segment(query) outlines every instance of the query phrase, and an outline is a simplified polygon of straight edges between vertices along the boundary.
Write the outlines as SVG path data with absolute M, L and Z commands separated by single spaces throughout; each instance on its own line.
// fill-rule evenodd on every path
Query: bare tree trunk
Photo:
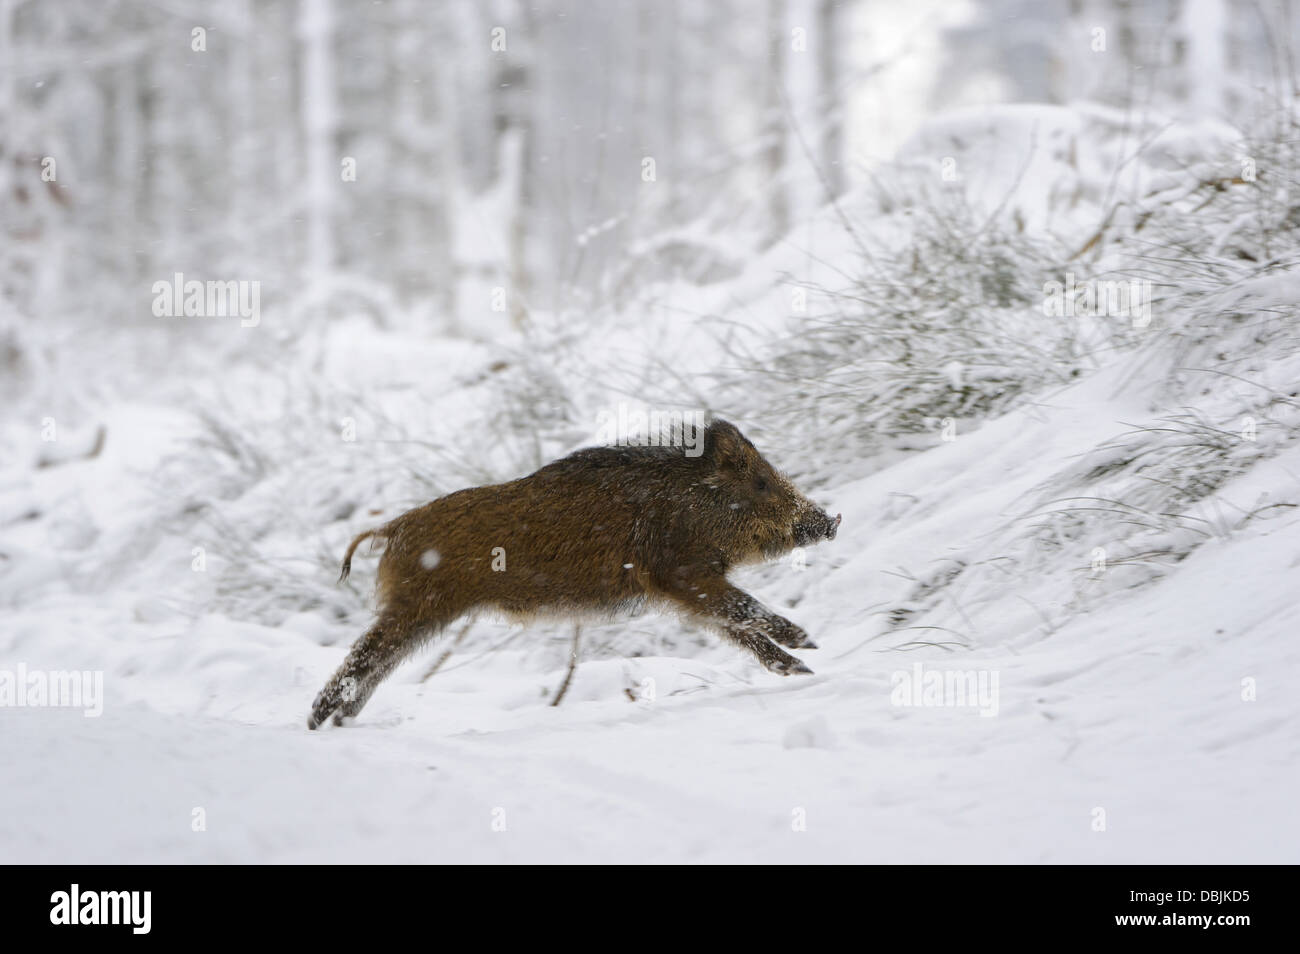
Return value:
M 670 0 L 668 7 L 669 26 L 667 40 L 668 65 L 665 80 L 665 98 L 666 156 L 669 170 L 675 173 L 681 168 L 681 158 L 684 153 L 681 142 L 682 132 L 682 110 L 681 97 L 683 64 L 680 7 L 680 0 Z M 678 184 L 674 180 L 674 189 L 670 191 L 667 212 L 670 222 L 676 223 L 682 193 Z
M 1229 81 L 1226 47 L 1228 24 L 1222 0 L 1187 0 L 1183 10 L 1183 20 L 1179 26 L 1187 47 L 1186 61 L 1183 65 L 1187 79 L 1188 104 L 1200 118 L 1222 117 L 1226 103 L 1225 86 Z
M 457 44 L 435 60 L 433 81 L 436 86 L 439 189 L 443 206 L 439 219 L 441 226 L 439 237 L 442 260 L 435 278 L 436 292 L 448 327 L 453 326 L 459 313 L 459 288 L 461 277 L 457 256 L 456 237 L 458 206 L 466 193 L 462 171 L 459 102 L 455 86 L 458 74 L 456 52 L 461 47 Z M 458 14 L 462 8 L 457 4 Z
M 843 140 L 844 105 L 841 98 L 840 25 L 837 0 L 819 0 L 817 12 L 818 24 L 818 56 L 820 96 L 823 126 L 819 152 L 825 181 L 833 199 L 844 191 Z
M 141 136 L 140 98 L 137 87 L 137 66 L 129 61 L 113 68 L 111 84 L 112 108 L 111 115 L 112 147 L 109 154 L 115 183 L 111 191 L 113 243 L 118 272 L 129 284 L 136 276 L 142 263 L 137 259 L 139 245 L 135 240 L 139 207 Z
M 18 147 L 14 140 L 13 122 L 15 103 L 12 65 L 14 61 L 13 27 L 14 7 L 13 0 L 0 0 L 0 157 L 6 158 L 6 169 L 0 169 L 0 188 L 8 190 L 8 176 L 7 161 Z
M 766 96 L 766 132 L 769 142 L 764 158 L 765 171 L 768 179 L 769 196 L 770 234 L 774 240 L 786 234 L 789 227 L 790 210 L 784 182 L 786 155 L 785 147 L 787 124 L 784 89 L 786 49 L 785 0 L 768 0 L 766 13 L 768 44 Z
M 301 153 L 301 132 L 296 121 L 300 104 L 295 98 L 295 79 L 301 59 L 300 46 L 293 35 L 294 13 L 292 6 L 278 5 L 262 9 L 258 28 L 249 40 L 256 43 L 260 76 L 259 93 L 253 106 L 261 134 L 269 141 L 270 161 L 261 163 L 261 172 L 268 180 L 265 186 L 269 195 L 282 198 L 274 208 L 286 212 L 269 220 L 260 208 L 258 217 L 263 244 L 258 252 L 285 274 L 301 265 L 305 244 L 293 220 L 300 212 L 298 157 Z
M 256 128 L 256 120 L 253 114 L 254 58 L 251 0 L 228 0 L 226 13 L 232 34 L 228 57 L 228 87 L 229 99 L 226 103 L 226 139 L 230 160 L 227 170 L 229 199 L 226 208 L 226 234 L 230 247 L 242 251 L 246 258 L 253 259 L 258 251 L 249 247 L 248 221 L 255 204 L 252 195 L 256 179 L 253 169 L 254 152 L 252 146 L 253 132 Z
M 516 26 L 513 41 L 508 40 L 507 52 L 498 54 L 493 86 L 497 187 L 503 190 L 507 219 L 506 231 L 507 257 L 506 268 L 511 285 L 509 296 L 512 319 L 517 327 L 525 323 L 527 311 L 525 304 L 531 292 L 531 282 L 526 259 L 531 229 L 529 219 L 533 199 L 532 170 L 533 119 L 530 109 L 541 101 L 539 96 L 531 95 L 534 78 L 529 51 L 539 44 L 536 20 L 528 3 L 516 3 L 515 8 L 522 23 L 522 31 Z
M 421 104 L 428 91 L 421 76 L 421 63 L 427 56 L 418 22 L 418 8 L 411 0 L 398 0 L 391 10 L 396 22 L 396 34 L 389 50 L 392 99 L 386 111 L 391 116 L 390 135 L 385 136 L 388 160 L 385 166 L 389 186 L 386 190 L 390 226 L 385 237 L 390 249 L 390 273 L 401 294 L 423 291 L 416 286 L 412 259 L 423 245 L 422 230 L 430 218 L 424 206 L 424 199 L 414 190 L 428 158 L 422 153 L 425 125 Z
M 339 158 L 334 143 L 337 119 L 333 55 L 334 24 L 332 0 L 300 0 L 299 37 L 303 48 L 301 110 L 305 138 L 306 172 L 307 269 L 315 278 L 323 275 L 335 265 L 336 255 L 333 230 L 335 189 L 339 178 Z

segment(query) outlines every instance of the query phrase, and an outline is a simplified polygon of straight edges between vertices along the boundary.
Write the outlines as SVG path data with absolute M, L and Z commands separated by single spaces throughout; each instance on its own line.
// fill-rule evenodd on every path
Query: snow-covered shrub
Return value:
M 790 318 L 781 333 L 731 344 L 736 371 L 723 377 L 721 404 L 759 422 L 772 442 L 800 460 L 800 475 L 812 480 L 877 469 L 895 458 L 892 451 L 926 449 L 1005 410 L 1027 392 L 1070 381 L 1087 362 L 1078 322 L 1047 317 L 1043 305 L 1043 285 L 1054 273 L 1051 242 L 1002 225 L 953 192 L 921 188 L 905 207 L 889 195 L 876 196 L 873 208 L 890 214 L 844 225 L 855 231 L 853 260 L 841 283 L 804 285 L 803 311 Z
M 1022 513 L 1002 532 L 952 559 L 933 577 L 918 581 L 908 601 L 885 611 L 891 626 L 957 625 L 953 605 L 999 607 L 1008 615 L 1008 581 L 1017 581 L 1015 597 L 1032 605 L 1050 634 L 1062 617 L 1084 610 L 1099 599 L 1160 578 L 1199 546 L 1295 508 L 1297 502 L 1238 485 L 1257 465 L 1300 441 L 1300 218 L 1294 211 L 1291 132 L 1284 137 L 1253 142 L 1246 166 L 1239 152 L 1175 137 L 1177 171 L 1144 169 L 1145 187 L 1112 205 L 1074 266 L 1082 273 L 1136 276 L 1158 288 L 1148 322 L 1112 324 L 1105 348 L 1118 353 L 1119 389 L 1144 402 L 1150 414 L 1053 473 L 1025 497 Z
M 208 559 L 208 589 L 197 597 L 202 609 L 275 626 L 297 613 L 317 613 L 340 623 L 340 637 L 348 635 L 368 615 L 371 574 L 363 570 L 338 583 L 339 560 L 351 537 L 421 503 L 463 487 L 505 480 L 533 470 L 576 441 L 567 389 L 547 357 L 565 353 L 567 341 L 504 350 L 488 367 L 470 373 L 446 418 L 431 410 L 418 394 L 391 384 L 364 395 L 338 386 L 284 357 L 288 365 L 276 387 L 262 386 L 252 401 L 232 387 L 229 397 L 197 400 L 190 409 L 199 423 L 196 436 L 170 457 L 156 481 L 166 501 L 159 527 L 202 548 Z

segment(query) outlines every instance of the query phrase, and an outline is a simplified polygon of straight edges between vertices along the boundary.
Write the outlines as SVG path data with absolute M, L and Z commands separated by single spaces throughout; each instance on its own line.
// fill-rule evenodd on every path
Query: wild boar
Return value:
M 362 541 L 372 537 L 387 543 L 378 568 L 376 622 L 352 647 L 344 662 L 314 701 L 307 727 L 314 730 L 332 715 L 336 724 L 359 713 L 379 683 L 409 654 L 466 612 L 491 609 L 513 617 L 607 615 L 651 605 L 674 610 L 710 624 L 725 637 L 753 653 L 768 670 L 784 675 L 812 671 L 779 647 L 816 649 L 803 629 L 765 607 L 726 579 L 731 568 L 780 556 L 794 548 L 834 538 L 842 517 L 831 518 L 797 491 L 731 423 L 717 419 L 706 428 L 702 447 L 693 458 L 679 446 L 585 448 L 552 463 L 528 476 L 506 483 L 456 491 L 354 538 L 343 559 L 340 581 L 348 576 L 354 551 Z

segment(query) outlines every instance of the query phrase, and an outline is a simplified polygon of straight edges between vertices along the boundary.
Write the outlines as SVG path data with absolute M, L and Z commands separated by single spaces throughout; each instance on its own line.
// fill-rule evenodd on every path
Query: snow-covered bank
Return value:
M 1031 294 L 1054 258 L 992 259 L 1032 244 L 1071 247 L 1064 236 L 1104 217 L 1103 160 L 1050 133 L 1085 123 L 1063 109 L 994 113 L 996 156 L 1039 134 L 1054 150 L 1023 193 L 977 188 L 978 163 L 957 166 L 1013 232 L 959 234 L 973 254 L 951 262 L 906 209 L 845 202 L 882 261 L 871 264 L 831 211 L 810 228 L 818 255 L 790 240 L 730 283 L 649 287 L 627 307 L 545 323 L 499 350 L 347 321 L 313 331 L 301 344 L 224 363 L 221 377 L 192 380 L 207 353 L 191 342 L 170 371 L 114 389 L 74 350 L 56 354 L 87 375 L 84 395 L 55 414 L 68 452 L 41 456 L 42 392 L 4 423 L 0 486 L 0 672 L 103 672 L 103 715 L 46 707 L 0 708 L 0 858 L 17 861 L 806 861 L 1295 862 L 1300 662 L 1300 434 L 1295 413 L 1294 263 L 1261 259 L 1234 206 L 1202 212 L 1200 192 L 1109 218 L 1087 274 L 1108 275 L 1151 235 L 1183 229 L 1179 243 L 1205 257 L 1200 283 L 1179 275 L 1150 326 L 1047 317 Z M 822 648 L 798 653 L 817 674 L 782 680 L 714 637 L 655 615 L 590 628 L 585 659 L 560 707 L 548 705 L 563 676 L 567 631 L 479 620 L 442 670 L 423 678 L 456 630 L 386 681 L 351 729 L 306 732 L 309 702 L 366 622 L 365 587 L 375 563 L 360 556 L 351 583 L 335 587 L 336 560 L 349 537 L 421 497 L 523 471 L 583 440 L 612 401 L 665 396 L 753 415 L 753 440 L 844 522 L 836 540 L 736 579 L 807 630 Z M 807 340 L 789 298 L 796 279 L 817 290 L 830 332 L 794 379 L 777 376 Z M 990 696 L 903 704 L 919 673 L 965 673 Z M 886 284 L 826 290 L 833 277 L 889 267 Z M 1126 165 L 1147 198 L 1154 166 Z M 1043 362 L 988 376 L 1038 348 Z M 1018 165 L 987 163 L 1013 189 Z M 966 115 L 950 126 L 981 148 Z M 1219 202 L 1247 202 L 1224 186 Z
M 868 610 L 911 588 L 892 572 L 983 539 L 1038 476 L 1069 455 L 1068 444 L 1042 446 L 1042 433 L 1068 433 L 1069 407 L 1033 424 L 1026 411 L 829 495 L 846 514 L 840 539 L 810 554 L 811 568 L 753 588 L 810 630 L 823 648 L 802 653 L 817 675 L 780 680 L 720 644 L 693 658 L 602 659 L 584 664 L 561 708 L 546 704 L 562 670 L 539 670 L 528 653 L 509 649 L 461 660 L 421 683 L 431 651 L 382 687 L 355 728 L 308 734 L 302 724 L 310 698 L 339 660 L 342 646 L 321 647 L 299 623 L 273 628 L 209 617 L 193 622 L 132 620 L 127 606 L 91 608 L 71 597 L 6 614 L 4 658 L 47 669 L 104 669 L 108 694 L 102 717 L 42 707 L 4 711 L 0 759 L 8 768 L 0 843 L 13 861 L 547 861 L 1027 861 L 1124 862 L 1295 861 L 1300 828 L 1290 807 L 1300 737 L 1292 688 L 1300 676 L 1294 621 L 1300 617 L 1300 515 L 1292 511 L 1196 549 L 1165 579 L 1111 599 L 1045 635 L 1034 610 L 1019 599 L 1034 590 L 1027 579 L 996 610 L 971 606 L 976 639 L 959 651 L 942 648 L 932 631 L 893 631 Z M 923 668 L 997 673 L 997 708 L 896 706 L 894 673 Z M 1271 462 L 1275 481 L 1295 481 L 1300 451 Z M 193 810 L 202 809 L 207 830 L 192 831 Z M 1256 682 L 1255 701 L 1242 701 L 1246 679 Z
M 625 664 L 637 679 L 656 672 L 656 701 L 630 701 L 623 695 L 624 666 L 610 661 L 583 667 L 565 704 L 554 710 L 538 695 L 539 674 L 521 675 L 508 654 L 419 686 L 403 680 L 381 690 L 358 727 L 308 736 L 301 723 L 306 703 L 336 654 L 304 653 L 313 677 L 307 685 L 270 687 L 273 660 L 236 667 L 218 691 L 223 717 L 204 716 L 199 698 L 186 713 L 111 696 L 102 718 L 40 708 L 6 712 L 0 757 L 8 768 L 0 835 L 8 861 L 582 861 L 1295 862 L 1300 827 L 1291 808 L 1298 741 L 1291 688 L 1300 670 L 1294 631 L 1299 587 L 1278 585 L 1300 571 L 1294 526 L 1206 549 L 1190 557 L 1178 576 L 1066 627 L 1030 650 L 990 649 L 967 654 L 871 652 L 848 626 L 823 632 L 814 678 L 780 680 L 719 653 L 714 668 L 683 660 L 637 659 Z M 1000 674 L 998 715 L 985 718 L 972 709 L 891 706 L 891 672 L 915 664 L 996 670 Z M 1258 701 L 1241 701 L 1241 678 L 1259 680 Z M 1227 579 L 1235 582 L 1233 603 L 1216 599 Z M 203 810 L 206 830 L 192 831 L 195 808 Z M 1097 808 L 1105 810 L 1106 831 L 1093 830 Z

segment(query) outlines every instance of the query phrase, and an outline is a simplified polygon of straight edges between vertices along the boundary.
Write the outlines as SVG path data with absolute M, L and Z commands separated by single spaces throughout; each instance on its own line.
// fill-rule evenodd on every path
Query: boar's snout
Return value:
M 833 519 L 824 511 L 816 508 L 796 522 L 794 529 L 795 542 L 798 547 L 824 540 L 834 540 L 843 515 L 838 513 Z

